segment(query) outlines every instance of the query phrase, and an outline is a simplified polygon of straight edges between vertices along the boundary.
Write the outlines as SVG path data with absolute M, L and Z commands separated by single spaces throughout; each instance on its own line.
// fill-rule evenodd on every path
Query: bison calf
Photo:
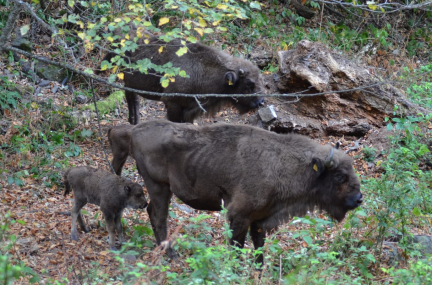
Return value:
M 121 244 L 124 240 L 121 221 L 122 213 L 126 206 L 135 209 L 143 209 L 148 205 L 144 195 L 142 187 L 138 184 L 105 171 L 85 166 L 68 169 L 64 175 L 65 190 L 64 197 L 73 190 L 74 192 L 74 201 L 71 213 L 72 218 L 71 235 L 71 240 L 78 240 L 78 236 L 76 223 L 77 218 L 81 228 L 85 233 L 89 231 L 82 218 L 80 211 L 82 207 L 88 203 L 99 205 L 102 212 L 103 212 L 109 237 L 109 245 L 110 249 L 115 250 L 115 230 L 116 230 Z
M 144 178 L 151 201 L 147 209 L 158 245 L 167 238 L 167 217 L 170 200 L 173 193 L 185 203 L 196 209 L 205 210 L 221 210 L 222 200 L 227 210 L 227 214 L 232 232 L 230 243 L 243 247 L 248 229 L 255 248 L 263 247 L 266 232 L 273 229 L 293 216 L 300 216 L 315 208 L 327 211 L 334 219 L 341 221 L 348 211 L 357 208 L 363 201 L 359 180 L 354 172 L 352 159 L 342 151 L 328 146 L 324 146 L 304 136 L 292 134 L 282 135 L 246 125 L 217 124 L 199 127 L 191 124 L 178 124 L 161 120 L 142 123 L 136 126 L 131 133 L 131 154 L 135 158 L 139 172 Z M 263 256 L 258 256 L 257 263 L 263 263 Z M 167 249 L 168 254 L 173 256 L 173 249 Z
M 122 169 L 124 165 L 129 154 L 130 132 L 134 125 L 120 125 L 112 127 L 108 130 L 108 138 L 111 148 L 113 156 L 113 159 L 111 163 L 114 170 L 117 175 L 121 176 Z

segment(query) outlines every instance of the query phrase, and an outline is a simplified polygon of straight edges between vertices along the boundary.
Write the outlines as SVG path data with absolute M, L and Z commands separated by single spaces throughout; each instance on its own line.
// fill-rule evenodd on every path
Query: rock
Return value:
M 82 95 L 77 95 L 75 98 L 76 103 L 80 104 L 84 104 L 87 103 L 88 99 L 86 96 Z
M 413 242 L 416 246 L 423 256 L 432 254 L 432 236 L 416 235 L 415 235 L 413 239 Z
M 396 242 L 392 242 L 384 241 L 383 244 L 382 249 L 381 262 L 383 262 L 390 266 L 394 266 L 404 261 L 405 259 L 403 258 L 401 249 L 398 247 Z
M 54 94 L 58 91 L 59 85 L 55 85 L 52 89 L 51 92 Z
M 53 81 L 61 82 L 67 75 L 67 70 L 63 68 L 45 63 L 40 61 L 38 61 L 34 66 L 36 74 L 40 77 L 48 80 Z
M 266 107 L 258 110 L 258 113 L 261 119 L 264 123 L 267 123 L 277 118 L 277 115 L 274 109 L 274 107 L 275 106 L 271 105 Z
M 26 35 L 22 36 L 19 31 L 16 37 L 11 44 L 13 48 L 14 47 L 20 49 L 27 52 L 31 53 L 32 49 L 32 45 L 27 36 Z
M 263 69 L 269 66 L 272 62 L 274 58 L 274 57 L 273 53 L 263 49 L 259 50 L 256 50 L 250 53 L 248 57 L 248 59 L 254 63 L 261 69 Z
M 11 123 L 9 121 L 5 120 L 0 120 L 0 134 L 2 135 L 6 134 L 10 127 Z
M 354 122 L 346 120 L 342 121 L 331 121 L 327 124 L 329 124 L 325 129 L 327 135 L 342 136 L 350 136 L 361 137 L 367 134 L 370 129 L 372 129 L 372 126 L 366 122 L 365 121 L 361 122 Z
M 39 83 L 39 87 L 45 87 L 49 85 L 50 85 L 51 81 L 49 80 L 43 80 Z
M 15 86 L 15 90 L 23 97 L 27 95 L 31 95 L 35 92 L 34 87 L 30 86 L 31 85 L 16 84 Z
M 172 204 L 173 207 L 177 208 L 187 214 L 191 214 L 195 213 L 195 210 L 185 205 L 181 205 L 174 202 Z

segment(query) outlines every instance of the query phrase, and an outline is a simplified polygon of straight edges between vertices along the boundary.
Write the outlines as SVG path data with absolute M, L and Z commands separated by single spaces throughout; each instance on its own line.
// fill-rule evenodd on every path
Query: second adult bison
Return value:
M 178 124 L 161 120 L 142 123 L 132 129 L 130 146 L 132 155 L 135 159 L 139 173 L 143 176 L 151 201 L 147 208 L 158 245 L 167 238 L 167 223 L 168 207 L 173 193 L 185 203 L 196 209 L 205 210 L 221 210 L 221 203 L 225 204 L 232 234 L 231 243 L 243 247 L 249 227 L 250 233 L 255 249 L 263 246 L 266 233 L 291 217 L 303 215 L 316 207 L 329 213 L 334 219 L 341 221 L 348 211 L 357 208 L 363 201 L 359 180 L 354 172 L 352 159 L 342 151 L 328 146 L 323 146 L 304 136 L 292 134 L 282 135 L 245 125 L 216 124 L 200 127 L 189 124 Z M 168 254 L 173 256 L 173 250 L 168 248 Z M 260 256 L 256 262 L 262 262 L 264 257 Z
M 173 66 L 185 71 L 189 78 L 178 77 L 165 88 L 162 87 L 160 81 L 161 75 L 150 69 L 147 74 L 138 71 L 124 73 L 124 86 L 145 91 L 165 93 L 210 94 L 258 94 L 263 92 L 263 88 L 258 67 L 245 59 L 234 57 L 218 49 L 207 46 L 198 42 L 185 44 L 188 50 L 186 54 L 179 56 L 175 53 L 183 46 L 178 38 L 167 43 L 146 32 L 148 43 L 141 42 L 138 49 L 129 54 L 131 62 L 148 59 L 156 65 L 163 65 L 170 62 Z M 175 122 L 191 122 L 203 114 L 203 110 L 197 103 L 196 99 L 192 97 L 165 97 L 139 94 L 144 98 L 161 101 L 166 105 L 168 120 Z M 256 108 L 263 102 L 262 98 L 255 95 L 244 97 L 199 97 L 198 100 L 208 115 L 212 115 L 225 105 L 233 105 L 241 114 Z M 125 93 L 129 111 L 129 122 L 136 125 L 139 121 L 139 98 L 134 92 L 126 91 Z M 109 60 L 115 55 L 111 53 L 106 56 L 105 60 Z M 131 25 L 131 32 L 133 35 L 135 26 Z

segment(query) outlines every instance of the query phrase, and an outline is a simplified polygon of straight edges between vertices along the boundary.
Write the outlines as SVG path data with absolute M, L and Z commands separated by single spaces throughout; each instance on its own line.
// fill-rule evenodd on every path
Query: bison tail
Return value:
M 70 169 L 66 171 L 63 176 L 65 188 L 64 195 L 65 196 L 71 192 L 71 188 L 68 180 L 67 177 L 71 169 Z

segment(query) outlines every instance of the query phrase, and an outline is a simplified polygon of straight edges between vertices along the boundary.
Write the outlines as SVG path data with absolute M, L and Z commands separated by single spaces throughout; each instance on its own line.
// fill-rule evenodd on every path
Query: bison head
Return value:
M 258 68 L 252 64 L 248 64 L 247 66 L 238 69 L 234 71 L 228 71 L 225 75 L 225 79 L 226 89 L 228 90 L 227 94 L 258 94 L 263 93 L 263 85 L 260 76 L 260 72 Z M 250 110 L 258 108 L 259 106 L 263 104 L 263 98 L 256 96 L 249 96 L 245 97 L 233 97 L 232 100 L 233 106 L 241 113 L 245 113 Z
M 316 201 L 320 208 L 328 212 L 330 216 L 340 222 L 345 216 L 347 212 L 360 206 L 363 200 L 363 196 L 360 190 L 360 182 L 354 171 L 352 164 L 352 159 L 342 151 L 338 150 L 338 144 L 335 149 L 332 148 L 327 158 L 323 160 L 315 157 L 312 161 L 312 169 L 316 172 L 317 178 L 315 186 L 315 190 L 317 194 Z
M 124 186 L 124 192 L 127 197 L 127 207 L 134 209 L 144 209 L 148 204 L 146 199 L 142 188 L 139 184 L 135 183 L 127 183 L 129 184 Z

